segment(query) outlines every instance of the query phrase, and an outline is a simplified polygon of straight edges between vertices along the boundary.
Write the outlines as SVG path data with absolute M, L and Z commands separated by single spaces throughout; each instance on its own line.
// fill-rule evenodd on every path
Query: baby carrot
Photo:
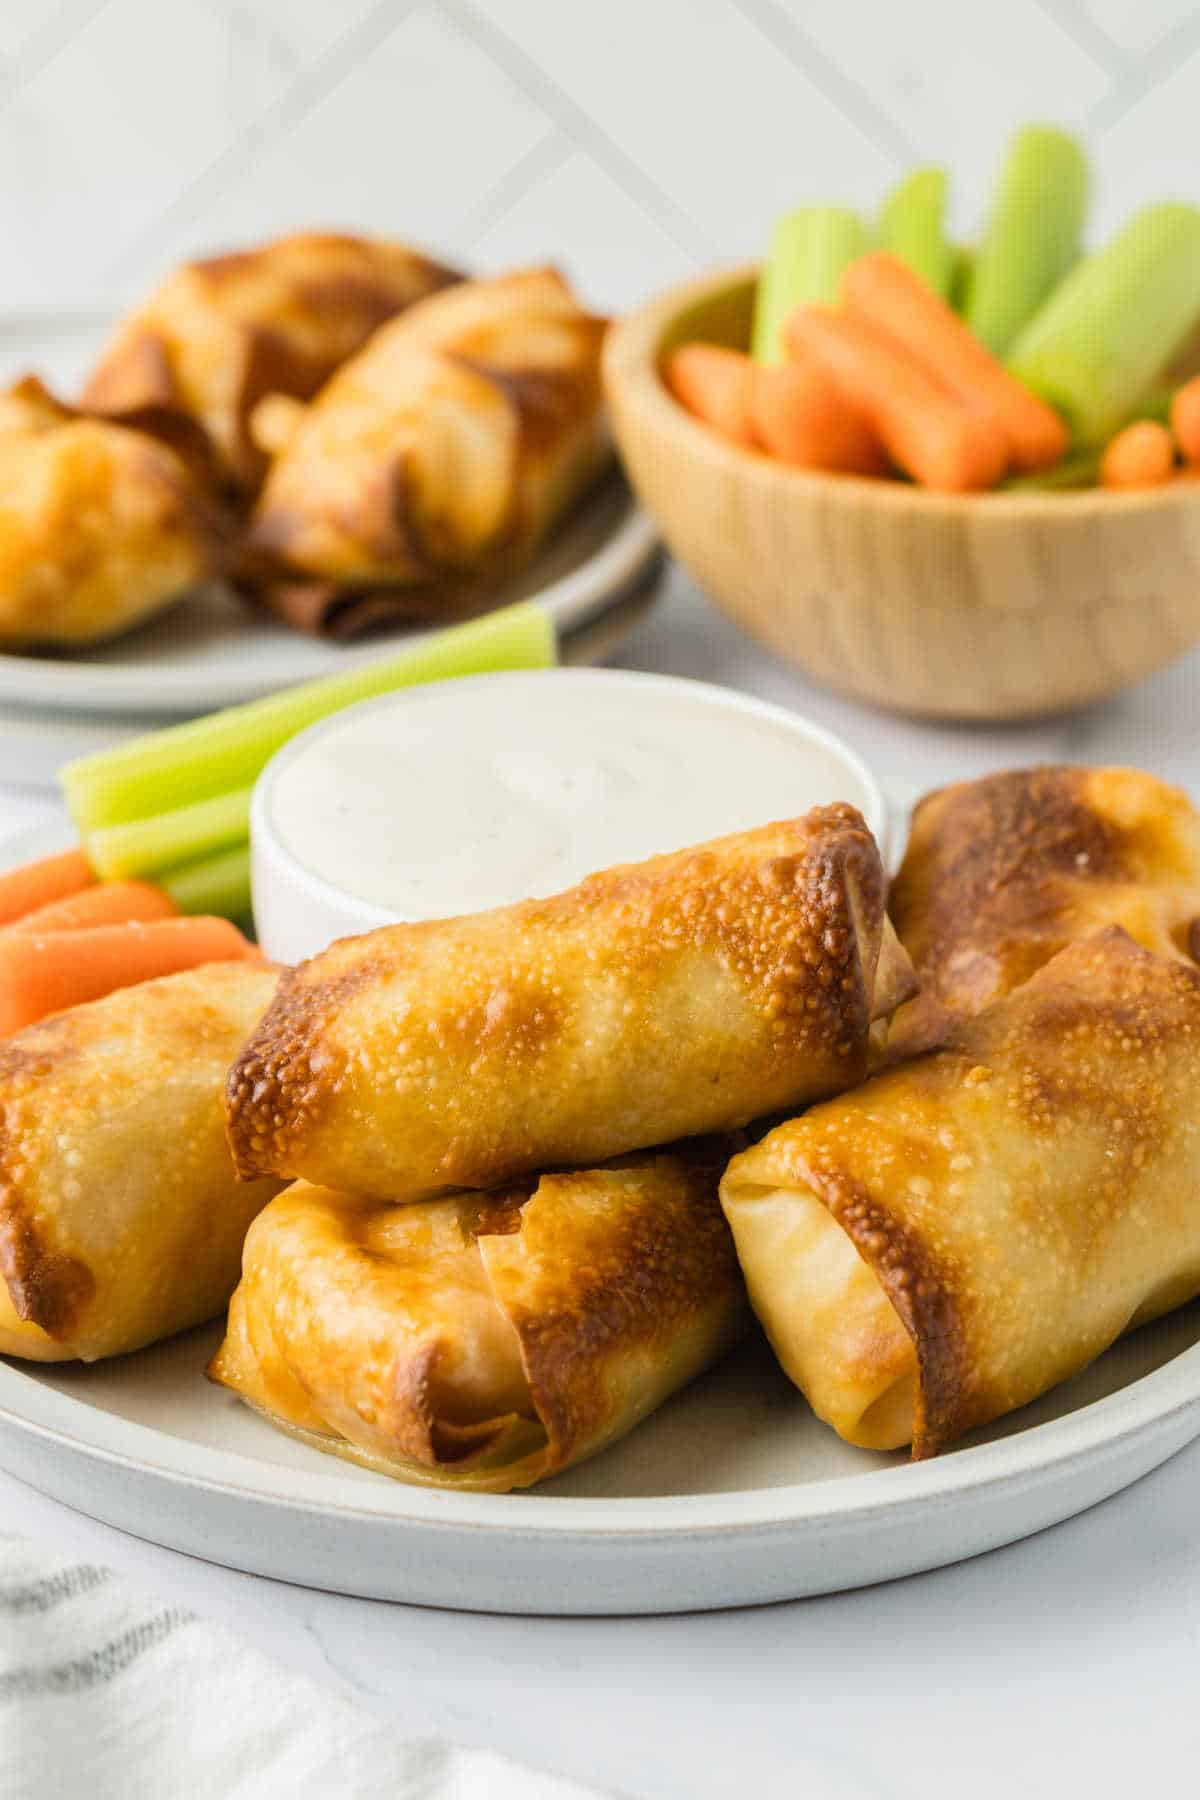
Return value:
M 65 899 L 53 902 L 24 915 L 9 928 L 20 933 L 80 930 L 97 926 L 153 921 L 177 916 L 178 910 L 171 898 L 159 888 L 139 881 L 119 881 L 93 886 Z
M 77 893 L 95 883 L 96 877 L 83 851 L 76 849 L 25 864 L 0 875 L 0 925 L 5 925 L 36 909 Z
M 672 393 L 695 416 L 727 438 L 747 446 L 755 442 L 751 415 L 755 366 L 745 353 L 709 344 L 693 343 L 684 345 L 670 354 L 665 367 L 665 376 Z
M 815 307 L 800 307 L 791 315 L 786 333 L 789 350 L 800 359 L 812 357 L 824 367 L 852 404 L 863 413 L 896 463 L 925 487 L 946 492 L 963 492 L 993 486 L 1006 470 L 1007 450 L 1003 436 L 988 417 L 970 410 L 891 340 L 856 316 Z
M 1116 434 L 1105 449 L 1100 468 L 1101 485 L 1109 488 L 1140 489 L 1161 485 L 1170 479 L 1174 466 L 1174 444 L 1168 428 L 1154 421 L 1141 419 Z
M 86 929 L 32 934 L 6 933 L 0 935 L 0 1036 L 10 1034 L 48 1015 L 156 977 L 213 962 L 255 958 L 258 952 L 229 921 L 210 917 L 171 918 L 151 923 L 107 924 Z
M 879 439 L 861 413 L 849 402 L 821 366 L 809 360 L 759 367 L 753 389 L 752 418 L 757 437 L 769 452 L 792 465 L 809 469 L 879 475 L 887 471 Z
M 1024 472 L 1053 465 L 1066 451 L 1069 434 L 1055 410 L 1014 378 L 938 295 L 894 255 L 876 251 L 855 261 L 843 275 L 841 296 L 849 311 L 892 339 L 968 407 L 988 417 L 1005 437 L 1012 466 Z
M 1180 387 L 1171 399 L 1169 414 L 1171 430 L 1180 449 L 1189 462 L 1200 462 L 1200 376 L 1194 376 Z

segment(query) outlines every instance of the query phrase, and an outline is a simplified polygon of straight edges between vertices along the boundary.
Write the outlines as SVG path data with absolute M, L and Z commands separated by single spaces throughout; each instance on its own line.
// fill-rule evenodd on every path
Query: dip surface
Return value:
M 255 843 L 256 906 L 263 924 L 281 918 L 282 895 L 260 891 L 289 859 L 363 908 L 334 922 L 328 935 L 369 928 L 382 915 L 413 921 L 480 910 L 559 892 L 599 869 L 667 852 L 843 799 L 861 807 L 875 827 L 877 796 L 854 760 L 798 718 L 725 690 L 671 678 L 592 669 L 471 678 L 413 690 L 349 710 L 296 740 L 264 779 Z M 263 834 L 274 842 L 264 858 Z

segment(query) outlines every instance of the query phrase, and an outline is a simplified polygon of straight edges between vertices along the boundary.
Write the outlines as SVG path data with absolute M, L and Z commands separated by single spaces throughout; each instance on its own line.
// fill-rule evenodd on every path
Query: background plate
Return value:
M 231 591 L 217 583 L 187 596 L 145 624 L 109 643 L 67 655 L 30 656 L 0 653 L 0 699 L 21 707 L 90 714 L 186 715 L 236 703 L 305 679 L 343 670 L 390 654 L 403 642 L 432 628 L 398 630 L 357 645 L 338 645 L 311 639 L 244 605 Z M 496 604 L 536 597 L 564 634 L 584 626 L 634 586 L 657 557 L 655 526 L 636 505 L 624 478 L 615 469 L 582 499 L 528 570 L 497 593 Z M 65 398 L 71 398 L 108 329 L 108 315 L 87 313 L 0 316 L 0 383 L 32 368 L 43 373 Z

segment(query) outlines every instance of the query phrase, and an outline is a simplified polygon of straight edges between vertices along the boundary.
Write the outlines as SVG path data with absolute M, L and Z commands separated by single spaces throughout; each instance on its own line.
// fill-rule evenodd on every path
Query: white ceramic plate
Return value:
M 850 1449 L 814 1419 L 761 1343 L 753 1343 L 676 1399 L 616 1448 L 528 1495 L 470 1496 L 410 1488 L 308 1450 L 274 1430 L 202 1376 L 220 1331 L 209 1327 L 134 1356 L 87 1368 L 0 1366 L 0 1464 L 43 1491 L 99 1519 L 168 1546 L 255 1573 L 354 1594 L 472 1610 L 569 1614 L 648 1613 L 759 1603 L 848 1588 L 920 1571 L 1011 1542 L 1100 1501 L 1164 1460 L 1200 1431 L 1200 1308 L 1194 1307 L 1146 1329 L 1112 1350 L 1083 1377 L 940 1460 L 915 1465 Z
M 0 1467 L 82 1512 L 155 1542 L 243 1570 L 353 1594 L 471 1610 L 565 1614 L 653 1613 L 761 1603 L 845 1589 L 918 1572 L 998 1547 L 1070 1517 L 1136 1480 L 1200 1434 L 1200 1301 L 1124 1339 L 1077 1379 L 927 1464 L 854 1450 L 815 1419 L 760 1340 L 752 1341 L 608 1452 L 526 1495 L 470 1496 L 411 1488 L 312 1451 L 273 1429 L 202 1375 L 221 1330 L 210 1326 L 128 1357 L 91 1367 L 0 1363 Z M 0 863 L 58 848 L 59 836 L 43 827 L 7 841 Z
M 166 612 L 111 643 L 68 655 L 0 655 L 0 702 L 61 713 L 185 715 L 226 706 L 313 677 L 328 674 L 390 654 L 411 632 L 392 632 L 359 645 L 335 645 L 311 639 L 249 609 L 219 583 L 187 596 Z M 657 536 L 650 520 L 635 504 L 623 478 L 614 471 L 573 511 L 529 570 L 497 596 L 497 603 L 536 597 L 564 634 L 583 626 L 634 585 L 656 555 Z M 109 329 L 107 311 L 0 315 L 0 384 L 32 368 L 44 374 L 67 399 L 72 397 Z

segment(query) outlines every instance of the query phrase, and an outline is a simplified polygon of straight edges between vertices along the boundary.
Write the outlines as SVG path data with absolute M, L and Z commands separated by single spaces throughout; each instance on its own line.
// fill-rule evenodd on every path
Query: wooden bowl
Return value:
M 1106 697 L 1160 667 L 1200 640 L 1200 483 L 1182 479 L 1158 490 L 941 496 L 895 481 L 804 472 L 726 442 L 678 406 L 659 377 L 668 350 L 690 339 L 746 347 L 756 271 L 745 268 L 686 284 L 643 308 L 610 331 L 604 372 L 617 438 L 631 480 L 674 553 L 709 594 L 750 633 L 819 680 L 882 707 L 930 717 L 1001 720 L 1073 707 Z

